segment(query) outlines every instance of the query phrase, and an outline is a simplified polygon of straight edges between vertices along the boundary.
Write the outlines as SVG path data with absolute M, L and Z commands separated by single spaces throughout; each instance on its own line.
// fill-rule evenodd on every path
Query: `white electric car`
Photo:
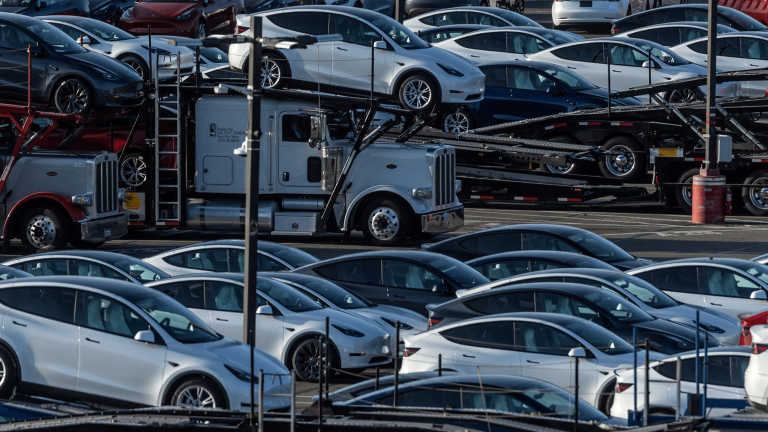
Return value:
M 499 8 L 480 6 L 463 6 L 436 10 L 422 14 L 404 21 L 403 25 L 413 32 L 432 28 L 458 24 L 467 24 L 488 25 L 496 27 L 506 27 L 511 26 L 543 28 L 540 24 L 522 14 Z
M 628 0 L 556 0 L 552 2 L 551 14 L 553 25 L 555 29 L 563 29 L 574 27 L 578 27 L 605 24 L 611 24 L 611 21 L 626 17 L 627 13 Z

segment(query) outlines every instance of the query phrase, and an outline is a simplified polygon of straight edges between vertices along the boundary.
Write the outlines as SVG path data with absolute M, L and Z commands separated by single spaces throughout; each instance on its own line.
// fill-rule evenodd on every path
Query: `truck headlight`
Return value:
M 432 189 L 431 187 L 427 187 L 425 188 L 421 188 L 415 189 L 412 191 L 412 195 L 417 198 L 431 198 L 432 196 Z
M 93 201 L 92 195 L 90 194 L 82 194 L 80 195 L 76 195 L 71 197 L 72 202 L 75 204 L 83 206 L 87 206 L 92 205 Z
M 455 191 L 456 193 L 461 192 L 462 188 L 462 184 L 461 180 L 455 180 Z
M 124 188 L 119 188 L 118 191 L 117 197 L 119 201 L 124 201 L 127 197 L 127 190 Z

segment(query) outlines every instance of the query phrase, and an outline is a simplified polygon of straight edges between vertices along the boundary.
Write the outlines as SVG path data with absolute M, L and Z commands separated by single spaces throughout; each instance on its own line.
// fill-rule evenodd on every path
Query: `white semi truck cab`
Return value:
M 320 227 L 321 215 L 355 143 L 357 129 L 354 111 L 323 111 L 311 102 L 263 98 L 261 106 L 261 129 L 259 177 L 259 231 L 278 235 L 311 235 L 323 232 L 346 232 L 359 229 L 376 245 L 395 245 L 407 238 L 453 231 L 464 225 L 463 208 L 456 195 L 462 186 L 455 176 L 455 149 L 450 146 L 434 144 L 426 145 L 378 141 L 368 146 L 354 160 L 333 206 L 333 213 L 325 225 Z M 186 224 L 189 229 L 239 231 L 245 230 L 245 212 L 246 158 L 235 154 L 244 141 L 248 111 L 246 97 L 225 95 L 204 95 L 195 103 L 195 121 L 194 169 L 190 169 L 189 182 L 194 184 L 194 193 L 190 190 L 186 211 Z

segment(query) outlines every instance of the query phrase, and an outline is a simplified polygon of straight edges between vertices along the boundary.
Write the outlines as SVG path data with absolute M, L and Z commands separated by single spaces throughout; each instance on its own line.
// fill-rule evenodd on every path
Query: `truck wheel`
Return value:
M 32 253 L 45 252 L 64 249 L 69 241 L 70 233 L 70 228 L 69 217 L 61 211 L 55 208 L 35 207 L 26 212 L 21 219 L 21 224 L 22 232 L 20 237 L 23 245 L 26 250 Z
M 692 182 L 693 176 L 698 175 L 700 170 L 699 168 L 693 168 L 686 171 L 677 179 L 677 183 L 682 183 L 686 185 L 679 185 L 675 186 L 675 198 L 679 207 L 685 214 L 692 214 Z
M 743 185 L 749 185 L 752 187 L 742 187 L 741 196 L 748 211 L 754 215 L 759 216 L 768 216 L 768 170 L 757 170 L 748 176 Z
M 576 162 L 574 163 L 569 163 L 564 166 L 550 165 L 544 164 L 540 165 L 541 170 L 547 172 L 558 174 L 577 174 L 583 172 L 586 167 L 586 162 Z M 560 135 L 547 139 L 547 141 L 559 143 L 574 144 L 580 144 L 577 140 L 567 135 Z
M 441 98 L 437 86 L 431 78 L 423 74 L 417 74 L 407 78 L 402 82 L 398 91 L 398 95 L 401 106 L 407 109 L 414 110 L 427 110 L 432 108 L 437 102 Z
M 408 234 L 410 225 L 410 215 L 409 211 L 393 200 L 383 199 L 379 199 L 368 205 L 363 212 L 361 223 L 363 233 L 374 245 L 381 246 L 394 246 L 402 243 L 406 238 Z
M 603 150 L 611 150 L 624 153 L 620 155 L 607 155 L 601 158 L 599 162 L 599 168 L 603 175 L 607 177 L 619 178 L 627 182 L 637 180 L 642 174 L 645 169 L 646 161 L 645 149 L 641 144 L 631 137 L 615 137 L 607 141 L 603 146 Z

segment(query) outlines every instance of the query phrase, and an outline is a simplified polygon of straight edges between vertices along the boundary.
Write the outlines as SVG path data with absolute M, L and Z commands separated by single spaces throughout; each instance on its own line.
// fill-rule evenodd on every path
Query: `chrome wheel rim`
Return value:
M 42 248 L 52 245 L 55 239 L 57 230 L 52 220 L 44 215 L 37 215 L 28 221 L 26 229 L 26 234 L 29 242 L 37 248 Z
M 77 114 L 85 112 L 90 106 L 90 100 L 87 88 L 80 82 L 72 80 L 65 81 L 60 87 L 56 97 L 58 105 L 63 112 L 73 114 Z
M 320 360 L 322 356 L 321 350 L 318 341 L 305 341 L 297 350 L 295 356 L 296 372 L 300 374 L 306 381 L 314 381 L 319 379 L 321 374 L 320 365 Z M 324 364 L 327 360 L 323 357 Z
M 142 157 L 138 155 L 128 155 L 121 165 L 120 172 L 121 181 L 127 185 L 133 187 L 141 186 L 147 180 L 147 171 L 146 173 L 147 166 Z
M 469 129 L 469 119 L 467 115 L 460 111 L 459 111 L 446 115 L 444 122 L 444 131 L 448 133 L 455 134 L 459 134 L 467 132 Z
M 751 203 L 757 208 L 761 210 L 765 210 L 768 209 L 768 178 L 763 177 L 755 180 L 749 190 L 749 198 Z
M 619 177 L 625 176 L 634 169 L 636 162 L 635 156 L 631 152 L 633 151 L 624 145 L 618 145 L 611 148 L 610 151 L 623 153 L 618 155 L 608 155 L 605 160 L 608 171 L 613 175 Z
M 142 79 L 146 78 L 144 76 L 143 69 L 140 64 L 136 61 L 132 60 L 128 60 L 123 62 L 137 72 Z
M 261 62 L 261 74 L 262 80 L 261 84 L 262 88 L 272 88 L 277 85 L 281 78 L 281 74 L 279 66 L 276 61 L 268 57 L 264 57 Z
M 572 163 L 568 163 L 564 166 L 554 165 L 545 165 L 546 170 L 552 173 L 559 174 L 566 174 L 570 172 L 573 168 L 574 165 Z
M 427 82 L 419 79 L 416 79 L 408 82 L 405 86 L 403 90 L 404 101 L 408 108 L 416 109 L 420 109 L 425 107 L 429 104 L 433 97 L 431 88 Z
M 387 240 L 393 238 L 399 231 L 399 218 L 393 209 L 386 207 L 380 207 L 371 212 L 368 221 L 368 225 L 372 235 L 380 240 Z
M 190 386 L 182 391 L 178 398 L 176 405 L 188 408 L 216 408 L 216 402 L 212 393 L 204 387 L 200 386 Z

